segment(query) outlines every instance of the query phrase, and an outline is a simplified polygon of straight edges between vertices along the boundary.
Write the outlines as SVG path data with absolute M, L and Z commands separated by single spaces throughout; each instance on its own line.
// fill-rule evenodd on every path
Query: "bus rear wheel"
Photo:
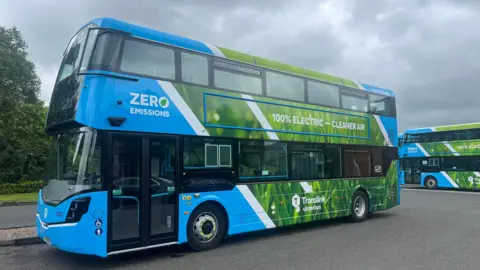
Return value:
M 427 189 L 437 189 L 438 185 L 437 179 L 434 177 L 430 176 L 425 179 L 425 185 Z
M 356 222 L 361 222 L 365 220 L 367 218 L 368 214 L 368 204 L 369 206 L 368 198 L 365 192 L 358 190 L 353 194 L 352 199 L 352 220 Z
M 187 229 L 187 237 L 189 246 L 196 251 L 203 251 L 212 249 L 218 246 L 224 237 L 226 229 L 226 221 L 223 212 L 216 206 L 208 203 L 198 206 L 192 214 L 188 222 Z

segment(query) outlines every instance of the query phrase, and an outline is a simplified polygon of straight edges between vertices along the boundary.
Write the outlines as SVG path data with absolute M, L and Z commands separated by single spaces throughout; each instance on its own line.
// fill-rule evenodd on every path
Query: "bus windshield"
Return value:
M 88 128 L 82 128 L 73 132 L 64 133 L 58 135 L 54 145 L 56 149 L 55 154 L 51 156 L 51 160 L 50 164 L 55 164 L 48 169 L 47 174 L 48 176 L 45 181 L 42 196 L 45 201 L 51 204 L 57 204 L 71 196 L 83 191 L 92 190 L 101 188 L 100 169 L 100 139 L 96 131 Z

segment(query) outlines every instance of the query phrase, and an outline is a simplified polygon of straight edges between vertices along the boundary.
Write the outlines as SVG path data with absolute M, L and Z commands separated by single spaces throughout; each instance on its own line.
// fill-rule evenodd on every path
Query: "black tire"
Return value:
M 187 237 L 189 246 L 196 251 L 203 251 L 212 249 L 218 246 L 224 237 L 226 230 L 226 219 L 222 211 L 215 205 L 209 203 L 198 206 L 193 212 L 187 224 Z
M 351 207 L 352 215 L 351 217 L 354 222 L 361 222 L 367 219 L 369 211 L 369 202 L 368 197 L 365 192 L 358 190 L 353 194 L 352 199 L 352 203 Z
M 425 187 L 428 189 L 437 189 L 438 187 L 438 182 L 436 178 L 431 176 L 428 176 L 425 180 Z

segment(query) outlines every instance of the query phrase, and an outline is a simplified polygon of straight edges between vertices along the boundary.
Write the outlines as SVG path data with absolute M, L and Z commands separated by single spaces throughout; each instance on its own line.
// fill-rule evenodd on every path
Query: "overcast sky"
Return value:
M 480 1 L 470 0 L 431 1 L 425 0 L 328 0 L 324 1 L 316 0 L 173 0 L 101 1 L 97 0 L 67 1 L 0 0 L 0 25 L 8 27 L 17 26 L 24 36 L 29 46 L 29 57 L 35 64 L 42 82 L 41 98 L 48 102 L 64 49 L 70 38 L 80 26 L 93 18 L 108 16 L 214 44 L 295 65 L 391 89 L 396 92 L 399 124 L 400 131 L 411 128 L 472 122 L 480 122 L 480 107 L 478 103 L 480 96 L 480 31 L 475 30 L 480 24 Z

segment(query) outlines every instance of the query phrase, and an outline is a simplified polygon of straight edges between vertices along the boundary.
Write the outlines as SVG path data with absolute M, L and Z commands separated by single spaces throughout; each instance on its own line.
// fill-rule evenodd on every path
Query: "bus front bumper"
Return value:
M 92 198 L 89 211 L 76 223 L 57 222 L 49 224 L 44 220 L 42 220 L 41 209 L 48 209 L 47 212 L 54 213 L 70 206 L 71 201 L 78 197 L 75 197 L 57 206 L 46 205 L 39 195 L 36 218 L 36 224 L 38 237 L 48 244 L 61 250 L 78 254 L 93 255 L 101 257 L 107 257 L 107 242 L 106 221 L 102 221 L 101 227 L 97 225 L 98 220 L 91 216 L 91 210 L 99 201 L 103 201 L 103 198 L 94 198 L 97 197 L 102 197 L 101 192 L 89 194 Z

